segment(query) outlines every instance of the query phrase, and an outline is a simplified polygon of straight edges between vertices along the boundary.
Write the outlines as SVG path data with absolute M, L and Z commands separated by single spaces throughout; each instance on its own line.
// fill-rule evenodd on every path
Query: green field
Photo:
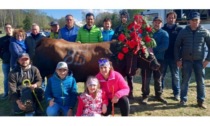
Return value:
M 187 107 L 181 107 L 179 106 L 179 102 L 177 101 L 172 100 L 172 94 L 170 74 L 168 73 L 166 77 L 166 87 L 164 90 L 163 97 L 168 101 L 168 105 L 164 105 L 159 102 L 158 102 L 153 99 L 154 93 L 154 87 L 152 83 L 150 87 L 151 91 L 150 97 L 148 105 L 144 105 L 140 104 L 141 96 L 141 78 L 139 75 L 139 70 L 138 72 L 134 79 L 134 100 L 130 100 L 130 108 L 131 106 L 130 116 L 210 116 L 210 108 L 209 110 L 210 104 L 210 68 L 207 68 L 206 71 L 206 81 L 205 79 L 206 85 L 206 103 L 208 108 L 204 110 L 205 109 L 201 109 L 196 106 L 197 102 L 196 97 L 196 86 L 194 76 L 192 77 L 190 87 L 189 87 Z M 10 103 L 6 100 L 1 100 L 0 103 L 0 116 L 10 116 L 11 112 L 11 108 Z M 2 96 L 3 90 L 3 77 L 2 72 L 0 66 L 0 93 Z M 81 93 L 84 89 L 83 88 L 83 83 L 78 83 L 79 92 Z M 119 110 L 117 107 L 115 112 L 116 116 L 119 116 Z

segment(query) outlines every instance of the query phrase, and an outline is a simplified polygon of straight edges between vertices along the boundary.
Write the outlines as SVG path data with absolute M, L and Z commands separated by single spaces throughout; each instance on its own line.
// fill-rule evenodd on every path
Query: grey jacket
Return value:
M 203 57 L 205 56 L 205 44 L 207 45 L 208 49 L 209 50 L 210 50 L 210 35 L 209 31 L 201 26 L 198 27 L 196 31 L 193 32 L 190 27 L 191 26 L 187 26 L 182 30 L 180 31 L 178 35 L 175 43 L 174 52 L 175 60 L 177 61 L 181 59 L 184 60 L 205 60 L 210 61 L 210 55 L 209 51 L 207 57 Z

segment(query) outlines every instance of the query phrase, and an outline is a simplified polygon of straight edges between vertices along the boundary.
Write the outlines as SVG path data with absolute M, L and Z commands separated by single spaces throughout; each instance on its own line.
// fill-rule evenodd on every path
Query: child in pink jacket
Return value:
M 78 104 L 76 116 L 99 116 L 103 113 L 106 113 L 107 109 L 108 100 L 106 96 L 105 92 L 100 89 L 99 88 L 99 82 L 97 78 L 93 76 L 89 76 L 86 82 L 86 85 L 85 92 L 81 94 L 78 98 Z
M 121 74 L 113 70 L 113 69 L 109 60 L 105 58 L 101 58 L 98 62 L 99 64 L 99 68 L 100 72 L 96 75 L 96 78 L 99 80 L 102 91 L 105 91 L 106 94 L 109 102 L 107 107 L 107 111 L 104 115 L 106 116 L 110 114 L 114 108 L 115 107 L 119 107 L 122 116 L 128 116 L 130 111 L 130 107 L 128 98 L 127 97 L 129 92 L 129 88 L 127 83 Z

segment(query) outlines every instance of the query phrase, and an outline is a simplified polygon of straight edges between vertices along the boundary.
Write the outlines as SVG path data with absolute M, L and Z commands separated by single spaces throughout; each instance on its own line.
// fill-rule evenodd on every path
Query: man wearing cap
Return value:
M 49 38 L 58 39 L 58 35 L 60 26 L 59 26 L 58 22 L 54 21 L 53 20 L 50 24 L 51 28 L 51 32 Z
M 47 108 L 46 112 L 48 116 L 58 116 L 60 113 L 58 112 L 62 112 L 63 115 L 66 116 L 73 116 L 73 110 L 76 104 L 77 100 L 77 86 L 75 78 L 71 75 L 68 75 L 68 67 L 66 62 L 59 62 L 57 65 L 55 72 L 48 80 L 47 86 L 45 92 L 45 97 L 48 104 L 49 104 Z
M 32 116 L 35 114 L 40 114 L 38 111 L 40 106 L 39 106 L 37 101 L 34 97 L 32 100 L 32 102 L 35 107 L 34 106 L 34 111 L 30 112 L 27 111 L 27 109 L 25 101 L 24 101 L 21 99 L 28 96 L 25 95 L 29 95 L 33 96 L 32 91 L 33 90 L 36 92 L 40 92 L 40 94 L 36 94 L 39 100 L 41 100 L 43 91 L 39 88 L 41 85 L 42 79 L 39 71 L 35 66 L 31 65 L 31 63 L 29 55 L 27 53 L 23 53 L 19 55 L 17 61 L 17 65 L 9 74 L 9 92 L 10 98 L 9 98 L 13 105 L 14 113 L 15 114 L 24 114 L 27 116 Z M 27 79 L 29 80 L 31 84 L 26 85 L 22 82 Z M 25 88 L 29 89 L 30 94 L 26 94 L 24 95 L 23 91 L 26 91 Z
M 75 42 L 76 40 L 79 28 L 76 26 L 75 25 L 74 17 L 71 15 L 69 14 L 65 16 L 66 24 L 64 27 L 59 30 L 59 33 L 58 38 L 63 39 L 70 42 Z
M 189 20 L 189 25 L 188 25 L 182 30 L 180 32 L 177 37 L 175 44 L 174 53 L 176 62 L 178 67 L 183 69 L 182 70 L 182 77 L 181 88 L 180 105 L 185 106 L 187 101 L 187 94 L 192 71 L 193 70 L 194 71 L 197 87 L 196 85 L 197 91 L 197 103 L 198 107 L 206 109 L 208 107 L 204 104 L 205 96 L 205 86 L 204 81 L 205 73 L 205 69 L 210 60 L 210 54 L 208 50 L 208 54 L 205 58 L 204 52 L 205 54 L 205 43 L 207 46 L 209 51 L 210 49 L 210 34 L 208 30 L 204 28 L 200 25 L 200 14 L 197 12 L 191 12 L 188 18 Z
M 125 64 L 126 68 L 125 70 L 126 76 L 126 80 L 127 78 L 128 85 L 130 89 L 129 95 L 129 99 L 133 99 L 134 98 L 133 93 L 133 76 L 135 75 L 137 67 L 136 65 L 137 63 L 137 56 L 129 53 L 125 55 L 126 65 Z M 115 28 L 114 35 L 112 37 L 112 41 L 117 41 L 118 39 L 118 37 L 121 33 L 126 34 L 127 34 L 126 31 L 128 25 L 129 19 L 129 14 L 127 10 L 124 9 L 119 12 L 120 14 L 120 22 L 121 22 L 119 26 L 117 26 L 116 30 Z
M 162 19 L 159 17 L 155 17 L 153 20 L 153 27 L 155 31 L 153 35 L 154 40 L 155 39 L 157 45 L 154 49 L 153 47 L 153 52 L 156 58 L 160 64 L 160 68 L 156 70 L 147 69 L 143 69 L 141 70 L 142 80 L 142 93 L 143 97 L 142 102 L 143 104 L 147 104 L 148 100 L 148 98 L 150 91 L 149 86 L 151 78 L 152 73 L 153 73 L 155 92 L 155 96 L 156 100 L 161 102 L 165 104 L 167 104 L 167 102 L 166 100 L 162 98 L 162 81 L 161 83 L 162 77 L 162 67 L 164 60 L 164 56 L 165 52 L 168 47 L 169 43 L 169 38 L 168 34 L 165 30 L 161 29 L 162 25 Z

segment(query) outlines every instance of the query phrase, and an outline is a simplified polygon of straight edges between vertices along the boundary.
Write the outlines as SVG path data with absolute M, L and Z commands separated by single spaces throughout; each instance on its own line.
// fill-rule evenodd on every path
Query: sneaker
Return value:
M 180 106 L 186 106 L 186 102 L 184 101 L 180 101 Z
M 199 107 L 203 109 L 207 109 L 207 106 L 203 103 L 199 103 L 197 104 L 198 106 Z
M 167 104 L 167 101 L 161 97 L 156 97 L 156 100 L 162 102 L 163 104 Z
M 147 105 L 148 99 L 148 97 L 146 97 L 142 99 L 141 103 L 145 105 Z

